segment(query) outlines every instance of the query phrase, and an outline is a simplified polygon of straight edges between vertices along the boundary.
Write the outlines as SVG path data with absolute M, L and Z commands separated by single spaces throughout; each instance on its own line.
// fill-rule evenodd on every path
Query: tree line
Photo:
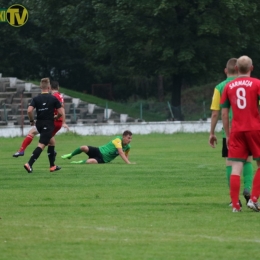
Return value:
M 28 22 L 23 26 L 15 28 L 6 23 L 0 23 L 1 32 L 0 49 L 0 72 L 7 76 L 13 76 L 25 79 L 37 79 L 47 76 L 60 82 L 63 87 L 90 93 L 92 84 L 104 84 L 111 83 L 113 87 L 113 95 L 116 100 L 126 100 L 130 97 L 144 98 L 155 97 L 162 101 L 165 93 L 171 93 L 171 103 L 173 107 L 181 107 L 181 90 L 183 85 L 191 86 L 224 79 L 223 70 L 227 60 L 232 57 L 237 57 L 245 54 L 253 59 L 255 70 L 255 76 L 260 75 L 259 65 L 260 36 L 258 32 L 260 27 L 260 2 L 256 0 L 245 1 L 237 0 L 158 0 L 66 0 L 62 1 L 46 0 L 25 0 L 21 3 L 29 12 Z M 0 0 L 0 8 L 7 8 L 15 2 Z

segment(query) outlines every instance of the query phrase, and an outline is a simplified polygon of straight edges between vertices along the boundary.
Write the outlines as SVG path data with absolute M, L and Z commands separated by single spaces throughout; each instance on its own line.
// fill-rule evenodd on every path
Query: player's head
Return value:
M 236 69 L 237 69 L 239 74 L 246 74 L 250 73 L 253 69 L 253 65 L 252 60 L 250 57 L 244 55 L 244 56 L 239 57 L 236 64 Z
M 123 140 L 122 140 L 124 145 L 129 144 L 131 142 L 132 138 L 132 132 L 128 130 L 125 130 L 123 133 Z
M 49 91 L 50 87 L 50 82 L 49 78 L 43 78 L 42 80 L 41 78 L 40 87 L 43 91 Z
M 59 83 L 56 81 L 51 81 L 51 89 L 54 90 L 59 90 Z
M 227 62 L 226 67 L 224 71 L 226 75 L 236 75 L 237 73 L 236 68 L 237 58 L 230 58 Z

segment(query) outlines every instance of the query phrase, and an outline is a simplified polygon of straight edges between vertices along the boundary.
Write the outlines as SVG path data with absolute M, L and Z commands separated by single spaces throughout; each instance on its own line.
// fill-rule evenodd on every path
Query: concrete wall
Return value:
M 80 135 L 110 135 L 121 134 L 125 130 L 130 130 L 134 134 L 143 134 L 158 133 L 171 134 L 179 132 L 187 132 L 192 133 L 201 132 L 205 132 L 209 133 L 210 129 L 210 120 L 206 121 L 191 121 L 187 122 L 183 121 L 163 122 L 152 122 L 130 123 L 117 123 L 111 124 L 107 123 L 103 124 L 83 125 L 70 125 L 70 131 L 77 133 Z M 31 128 L 30 126 L 26 126 L 22 129 L 18 126 L 6 126 L 4 127 L 0 127 L 0 137 L 14 137 L 19 136 L 26 135 Z M 216 128 L 216 132 L 221 131 L 223 122 L 219 121 Z M 66 129 L 61 129 L 58 134 L 66 132 Z

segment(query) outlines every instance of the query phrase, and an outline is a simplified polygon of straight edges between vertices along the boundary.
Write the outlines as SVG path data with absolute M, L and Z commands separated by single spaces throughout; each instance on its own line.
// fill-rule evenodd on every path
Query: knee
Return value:
M 246 163 L 247 162 L 252 162 L 253 158 L 252 160 L 252 156 L 248 156 Z
M 38 147 L 42 149 L 43 151 L 46 145 L 42 143 L 38 143 Z
M 88 146 L 81 146 L 80 149 L 81 151 L 87 153 L 89 151 Z

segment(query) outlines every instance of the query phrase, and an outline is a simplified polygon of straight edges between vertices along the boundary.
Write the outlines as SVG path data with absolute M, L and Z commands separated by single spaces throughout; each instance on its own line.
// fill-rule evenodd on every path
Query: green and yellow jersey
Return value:
M 130 150 L 130 144 L 124 145 L 123 145 L 122 141 L 122 137 L 118 136 L 116 137 L 108 143 L 104 145 L 99 147 L 99 149 L 102 155 L 103 159 L 105 163 L 109 162 L 116 158 L 119 154 L 117 149 L 121 147 L 125 154 L 127 156 Z
M 215 87 L 214 92 L 210 109 L 213 110 L 221 110 L 220 106 L 220 102 L 221 96 L 223 92 L 224 88 L 228 82 L 229 82 L 236 78 L 234 77 L 228 77 L 228 78 L 220 83 Z M 229 116 L 230 122 L 232 118 L 232 111 L 230 108 Z M 222 135 L 224 139 L 226 137 L 225 134 L 224 130 L 222 130 Z

